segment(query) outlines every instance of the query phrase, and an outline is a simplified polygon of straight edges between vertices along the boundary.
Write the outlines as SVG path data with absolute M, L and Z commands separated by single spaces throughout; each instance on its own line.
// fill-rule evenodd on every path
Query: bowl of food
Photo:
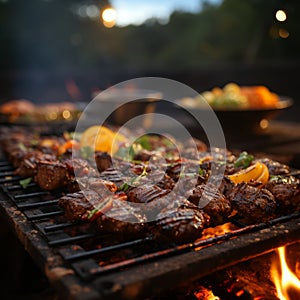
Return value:
M 274 118 L 284 110 L 288 108 L 293 104 L 293 100 L 291 98 L 284 96 L 280 96 L 272 92 L 266 86 L 240 86 L 234 83 L 229 83 L 222 88 L 216 87 L 209 91 L 205 91 L 194 98 L 184 98 L 179 100 L 178 103 L 181 108 L 185 108 L 194 114 L 201 117 L 201 114 L 205 114 L 205 110 L 210 106 L 214 111 L 219 120 L 222 127 L 225 133 L 256 132 L 267 128 L 270 120 Z
M 155 91 L 139 89 L 126 89 L 116 88 L 107 90 L 97 95 L 84 111 L 85 118 L 91 121 L 106 122 L 112 125 L 121 126 L 123 125 L 132 119 L 139 116 L 143 116 L 143 122 L 147 123 L 151 123 L 150 115 L 154 112 L 156 104 L 162 97 L 161 93 Z

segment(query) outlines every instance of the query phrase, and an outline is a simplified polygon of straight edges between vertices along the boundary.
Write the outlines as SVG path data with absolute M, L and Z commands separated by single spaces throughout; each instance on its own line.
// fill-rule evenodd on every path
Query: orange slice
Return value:
M 111 155 L 117 151 L 120 144 L 127 141 L 126 137 L 119 133 L 117 134 L 108 128 L 104 126 L 95 125 L 90 127 L 84 131 L 81 137 L 80 144 L 81 147 L 89 146 L 96 151 L 100 151 L 110 153 Z

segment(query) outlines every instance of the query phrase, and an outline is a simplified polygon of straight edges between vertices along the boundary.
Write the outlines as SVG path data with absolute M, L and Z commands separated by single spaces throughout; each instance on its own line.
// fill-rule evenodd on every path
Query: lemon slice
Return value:
M 95 125 L 90 127 L 84 131 L 81 137 L 80 144 L 81 148 L 82 147 L 90 146 L 93 150 L 98 151 L 106 152 L 111 154 L 115 153 L 118 149 L 119 145 L 127 141 L 126 137 L 119 133 L 115 133 L 107 127 Z

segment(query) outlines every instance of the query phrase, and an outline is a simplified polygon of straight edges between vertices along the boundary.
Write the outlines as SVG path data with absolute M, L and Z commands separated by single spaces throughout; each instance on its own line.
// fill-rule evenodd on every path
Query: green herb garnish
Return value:
M 150 150 L 151 150 L 151 144 L 149 140 L 149 136 L 145 135 L 140 137 L 133 143 L 136 144 L 140 145 L 143 149 Z
M 23 179 L 19 181 L 19 184 L 23 187 L 21 188 L 26 189 L 28 185 L 29 185 L 32 180 L 32 177 L 28 177 L 30 178 Z
M 234 165 L 234 167 L 240 167 L 244 168 L 244 169 L 248 167 L 254 159 L 254 156 L 250 154 L 249 154 L 245 151 L 243 152 L 242 152 L 235 162 Z
M 144 168 L 142 172 L 139 176 L 133 178 L 128 182 L 123 183 L 122 185 L 118 187 L 118 191 L 124 191 L 124 192 L 128 191 L 128 189 L 132 186 L 133 186 L 138 183 L 141 179 L 142 178 L 146 176 L 147 176 L 147 173 L 148 175 L 146 168 L 148 167 L 144 166 Z
M 199 176 L 204 176 L 205 174 L 203 169 L 201 168 L 200 167 L 198 172 Z

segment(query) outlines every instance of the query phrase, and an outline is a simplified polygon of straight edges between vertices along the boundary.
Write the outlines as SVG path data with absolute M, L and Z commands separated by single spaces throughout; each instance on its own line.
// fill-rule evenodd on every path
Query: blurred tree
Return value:
M 173 12 L 168 23 L 163 25 L 157 20 L 151 20 L 140 26 L 113 27 L 109 29 L 104 27 L 99 18 L 99 10 L 110 4 L 108 0 L 33 0 L 29 1 L 17 0 L 1 0 L 0 5 L 0 24 L 1 28 L 0 41 L 0 66 L 1 70 L 22 69 L 40 69 L 67 72 L 74 70 L 94 69 L 103 70 L 114 68 L 166 68 L 170 69 L 196 67 L 202 64 L 226 62 L 239 62 L 254 63 L 263 60 L 284 60 L 299 59 L 300 47 L 300 29 L 298 18 L 300 11 L 300 0 L 224 0 L 218 4 L 213 4 L 208 1 L 201 1 L 202 9 L 199 13 Z M 287 21 L 280 23 L 275 18 L 275 11 L 280 8 L 286 10 L 288 17 Z

